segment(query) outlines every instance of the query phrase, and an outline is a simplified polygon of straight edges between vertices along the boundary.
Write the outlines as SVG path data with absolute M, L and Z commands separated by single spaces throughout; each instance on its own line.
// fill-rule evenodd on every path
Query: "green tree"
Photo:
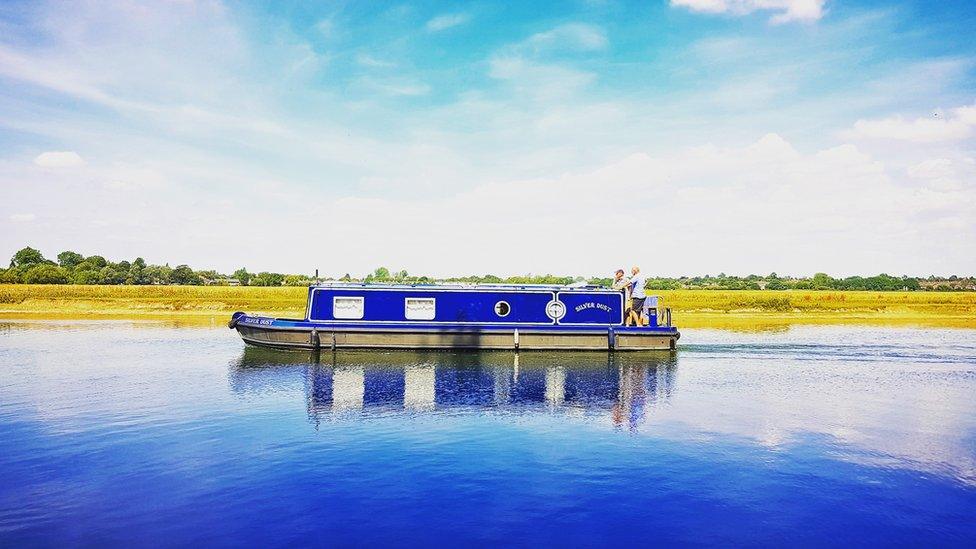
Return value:
M 124 283 L 125 279 L 125 273 L 124 273 L 115 267 L 110 265 L 107 265 L 98 272 L 99 277 L 98 280 L 98 284 L 117 285 Z
M 172 270 L 168 265 L 148 265 L 144 270 L 144 274 L 147 284 L 169 284 Z
M 256 286 L 281 286 L 284 281 L 284 275 L 279 273 L 261 272 L 251 278 L 251 285 Z
M 250 281 L 252 275 L 246 270 L 247 269 L 243 267 L 236 270 L 233 274 L 233 278 L 237 279 L 240 283 L 240 284 L 245 286 L 249 285 Z
M 140 257 L 134 260 L 130 266 L 126 280 L 126 284 L 139 285 L 143 285 L 149 282 L 146 273 L 146 262 Z
M 664 278 L 648 278 L 644 286 L 648 289 L 659 290 L 669 290 L 678 288 L 678 282 Z M 609 282 L 607 286 L 612 285 Z
M 173 269 L 170 277 L 170 281 L 172 284 L 185 285 L 199 285 L 203 283 L 201 279 L 188 265 L 180 265 Z
M 103 257 L 98 255 L 94 255 L 86 258 L 85 261 L 93 265 L 97 271 L 103 268 L 108 264 L 107 260 Z
M 372 275 L 375 280 L 381 281 L 385 281 L 390 279 L 390 271 L 385 267 L 378 267 Z
M 213 284 L 218 282 L 224 277 L 218 273 L 214 270 L 205 270 L 203 271 L 196 271 L 197 276 L 201 278 L 202 282 L 206 284 Z
M 67 269 L 73 269 L 85 259 L 81 254 L 71 251 L 64 251 L 59 253 L 57 257 L 59 265 Z
M 99 267 L 96 262 L 87 259 L 77 264 L 74 268 L 74 271 L 78 272 L 81 271 L 90 271 L 97 272 L 103 267 Z
M 10 262 L 10 267 L 29 267 L 45 263 L 50 263 L 43 256 L 39 250 L 29 247 L 25 247 L 15 253 Z
M 23 276 L 24 283 L 31 284 L 65 284 L 69 281 L 68 272 L 64 268 L 46 263 L 31 266 Z
M 917 278 L 909 277 L 903 277 L 902 280 L 903 288 L 904 288 L 910 291 L 917 291 L 921 289 L 919 282 Z
M 72 277 L 73 284 L 86 285 L 92 285 L 100 283 L 100 275 L 99 271 L 93 270 L 75 270 Z
M 831 289 L 835 287 L 836 283 L 835 279 L 824 273 L 816 273 L 811 281 L 812 289 L 821 290 Z
M 305 275 L 285 275 L 283 283 L 287 286 L 308 286 L 314 283 L 313 282 L 312 279 Z
M 788 288 L 782 280 L 778 278 L 770 278 L 766 286 L 767 290 L 785 290 Z
M 8 269 L 0 269 L 0 283 L 11 284 L 17 284 L 22 282 L 22 277 L 19 269 L 15 268 L 10 268 Z

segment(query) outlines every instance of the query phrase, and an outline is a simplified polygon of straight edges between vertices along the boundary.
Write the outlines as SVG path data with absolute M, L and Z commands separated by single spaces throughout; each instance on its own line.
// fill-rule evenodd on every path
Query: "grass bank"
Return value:
M 137 286 L 63 285 L 0 285 L 0 314 L 8 317 L 20 314 L 39 315 L 115 315 L 123 316 L 140 315 L 206 315 L 229 314 L 235 311 L 244 311 L 277 314 L 299 314 L 304 311 L 307 289 L 303 287 L 240 287 L 218 286 Z
M 654 292 L 662 296 L 664 305 L 673 308 L 676 323 L 687 327 L 735 325 L 746 323 L 893 323 L 976 327 L 976 292 L 768 291 L 671 290 Z M 0 285 L 0 316 L 10 318 L 43 318 L 76 317 L 96 318 L 129 317 L 205 317 L 224 316 L 238 310 L 282 316 L 302 315 L 305 306 L 306 288 L 300 287 L 147 286 L 6 285 Z

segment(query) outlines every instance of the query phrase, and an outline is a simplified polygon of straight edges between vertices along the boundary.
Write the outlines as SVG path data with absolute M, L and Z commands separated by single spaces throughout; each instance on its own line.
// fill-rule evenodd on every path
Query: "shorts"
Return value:
M 646 297 L 642 298 L 631 298 L 631 307 L 635 312 L 636 310 L 639 314 L 643 314 L 643 308 L 646 298 Z

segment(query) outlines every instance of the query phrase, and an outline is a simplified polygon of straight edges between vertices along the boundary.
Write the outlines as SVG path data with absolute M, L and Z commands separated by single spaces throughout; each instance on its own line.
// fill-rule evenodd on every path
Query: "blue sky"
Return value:
M 186 0 L 171 2 L 6 2 L 0 5 L 0 256 L 29 243 L 53 256 L 62 249 L 208 268 L 363 274 L 379 264 L 432 274 L 553 272 L 593 275 L 636 262 L 661 275 L 710 273 L 973 274 L 976 264 L 976 7 L 972 2 L 859 2 L 844 0 L 684 0 L 632 2 L 480 3 L 228 3 Z

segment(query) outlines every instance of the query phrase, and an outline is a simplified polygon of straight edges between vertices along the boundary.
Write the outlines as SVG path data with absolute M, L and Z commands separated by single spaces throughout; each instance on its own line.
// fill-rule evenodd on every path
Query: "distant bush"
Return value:
M 9 284 L 16 284 L 22 282 L 21 277 L 19 271 L 15 268 L 11 268 L 9 269 L 0 269 L 0 283 Z
M 251 276 L 250 285 L 255 286 L 281 286 L 284 281 L 284 275 L 278 273 L 262 272 Z
M 313 284 L 316 280 L 306 275 L 265 272 L 254 274 L 242 267 L 229 276 L 213 270 L 195 270 L 187 265 L 176 266 L 147 264 L 142 258 L 126 261 L 113 262 L 99 255 L 85 257 L 77 252 L 63 251 L 57 255 L 57 263 L 48 259 L 37 249 L 26 247 L 14 253 L 8 269 L 0 269 L 0 284 L 41 283 L 91 285 L 194 285 L 294 286 L 298 287 Z M 814 290 L 819 291 L 842 290 L 871 291 L 976 291 L 976 277 L 921 278 L 883 274 L 869 277 L 853 276 L 841 279 L 820 272 L 809 278 L 781 276 L 774 272 L 767 275 L 732 276 L 724 274 L 687 277 L 647 277 L 646 288 L 653 291 L 688 290 Z M 422 275 L 411 275 L 405 270 L 392 270 L 386 267 L 379 267 L 361 279 L 346 274 L 339 280 L 353 282 L 385 282 L 415 284 L 446 282 L 473 284 L 505 283 L 512 284 L 542 284 L 561 285 L 583 282 L 608 288 L 612 283 L 611 277 L 594 277 L 587 280 L 580 276 L 540 275 L 527 274 L 503 277 L 494 274 L 474 275 L 441 279 Z M 775 300 L 754 303 L 755 307 L 772 310 L 787 305 Z M 35 270 L 28 278 L 27 273 L 42 266 L 47 268 Z
M 68 272 L 63 268 L 58 266 L 47 264 L 39 264 L 29 268 L 23 276 L 24 283 L 29 284 L 66 284 L 69 280 Z

